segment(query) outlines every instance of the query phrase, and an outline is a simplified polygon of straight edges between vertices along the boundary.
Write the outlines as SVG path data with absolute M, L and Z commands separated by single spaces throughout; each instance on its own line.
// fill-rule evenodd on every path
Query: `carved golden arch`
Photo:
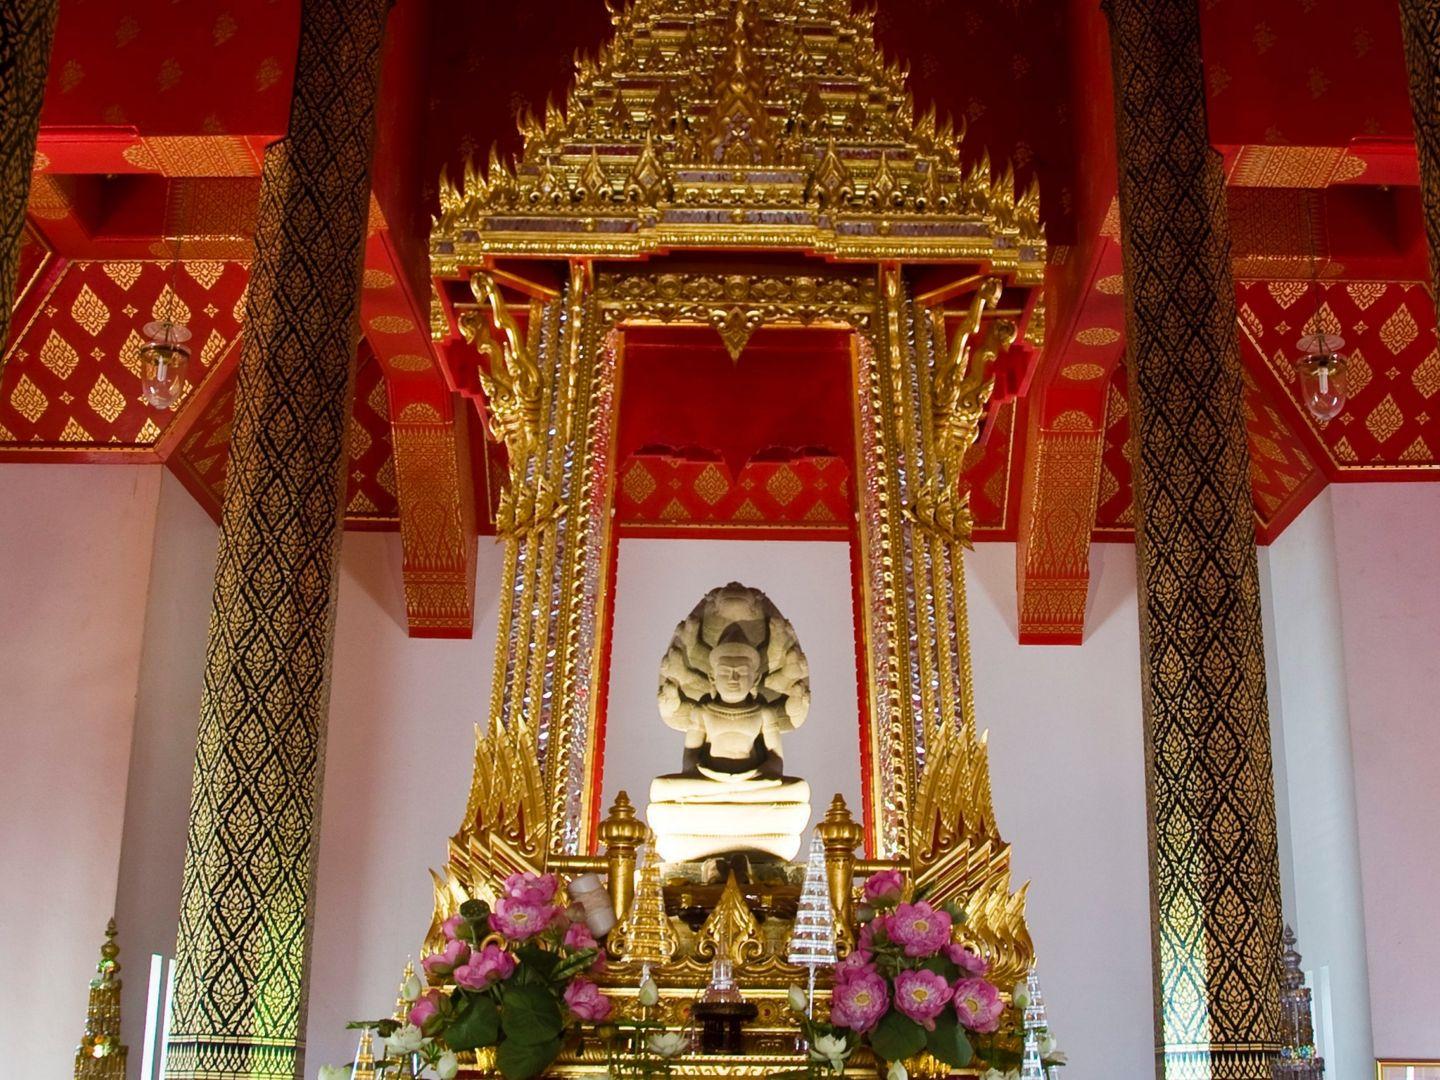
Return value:
M 443 177 L 431 248 L 437 333 L 463 335 L 486 354 L 494 431 L 510 452 L 505 564 L 489 731 L 477 739 L 475 783 L 445 874 L 437 877 L 437 922 L 465 895 L 483 895 L 511 869 L 607 870 L 617 902 L 629 895 L 638 825 L 627 804 L 601 823 L 595 788 L 596 720 L 615 473 L 613 415 L 625 326 L 646 323 L 711 325 L 735 356 L 758 326 L 835 326 L 852 330 L 862 611 L 867 707 L 865 830 L 838 804 L 821 824 L 838 910 L 846 909 L 853 872 L 901 864 L 942 898 L 962 899 L 1001 979 L 1021 974 L 1032 951 L 1023 920 L 1024 891 L 1009 892 L 1009 850 L 994 825 L 984 738 L 976 732 L 963 567 L 970 520 L 959 464 L 981 429 L 999 355 L 1026 328 L 1015 322 L 1046 264 L 1036 187 L 1017 192 L 1012 168 L 993 174 L 987 155 L 963 166 L 959 134 L 912 106 L 902 71 L 875 48 L 871 13 L 852 11 L 849 0 L 637 0 L 613 12 L 616 35 L 594 58 L 581 57 L 567 103 L 521 122 L 525 150 L 517 161 L 467 166 L 458 185 Z M 524 335 L 503 310 L 518 291 L 531 305 Z M 952 341 L 940 302 L 968 304 Z M 853 851 L 863 836 L 871 858 L 856 863 Z

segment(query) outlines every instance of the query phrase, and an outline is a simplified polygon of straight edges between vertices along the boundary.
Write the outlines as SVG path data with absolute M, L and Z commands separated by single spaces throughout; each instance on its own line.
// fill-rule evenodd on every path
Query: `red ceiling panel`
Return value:
M 1349 359 L 1350 402 L 1340 416 L 1321 427 L 1301 409 L 1295 365 L 1296 340 L 1313 325 L 1316 314 L 1316 286 L 1304 281 L 1241 282 L 1239 300 L 1242 348 L 1251 371 L 1304 422 L 1301 433 L 1334 479 L 1440 476 L 1440 353 L 1437 349 L 1435 306 L 1425 286 L 1411 282 L 1337 282 L 1320 284 L 1320 325 L 1344 338 Z
M 178 3 L 173 0 L 62 0 L 52 52 L 42 122 L 47 127 L 129 126 L 145 136 L 281 134 L 285 130 L 298 38 L 299 0 L 270 0 L 235 3 Z
M 141 329 L 150 320 L 172 317 L 187 324 L 192 333 L 191 386 L 199 386 L 233 349 L 239 334 L 242 295 L 249 273 L 240 263 L 187 261 L 177 266 L 156 261 L 76 262 L 66 265 L 25 324 L 13 328 L 0 387 L 0 441 L 33 450 L 44 447 L 153 447 L 180 412 L 154 410 L 139 400 Z

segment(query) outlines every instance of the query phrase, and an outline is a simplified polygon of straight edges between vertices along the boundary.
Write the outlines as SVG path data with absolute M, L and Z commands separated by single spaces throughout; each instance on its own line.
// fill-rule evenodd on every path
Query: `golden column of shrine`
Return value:
M 1224 183 L 1219 155 L 1209 146 L 1197 0 L 1109 0 L 1117 130 L 1132 422 L 1136 433 L 1137 543 L 1147 755 L 1159 1071 L 1164 1078 L 1267 1078 L 1278 1042 L 1281 906 L 1261 613 Z
M 1440 3 L 1435 0 L 1400 0 L 1400 10 L 1417 154 L 1420 168 L 1421 191 L 1433 284 L 1437 287 L 1435 295 L 1440 296 Z
M 0 0 L 0 343 L 7 339 L 19 265 L 20 241 L 28 203 L 45 83 L 59 0 Z
M 287 136 L 269 149 L 264 160 L 254 262 L 249 287 L 200 719 L 183 885 L 167 1078 L 240 1076 L 289 1080 L 302 1074 L 316 835 L 329 689 L 342 502 L 345 422 L 353 387 L 362 257 L 368 214 L 376 96 L 388 0 L 307 0 L 302 5 L 299 50 Z

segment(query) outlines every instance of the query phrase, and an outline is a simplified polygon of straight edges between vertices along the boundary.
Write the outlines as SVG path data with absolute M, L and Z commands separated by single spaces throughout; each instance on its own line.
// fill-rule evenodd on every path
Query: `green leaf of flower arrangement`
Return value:
M 593 948 L 586 948 L 578 951 L 558 965 L 553 971 L 550 976 L 551 981 L 557 983 L 565 981 L 571 977 L 589 968 L 594 961 L 598 950 Z
M 529 985 L 512 987 L 505 992 L 501 1008 L 501 1018 L 506 1042 L 514 1041 L 535 1044 L 558 1038 L 564 1026 L 564 1018 L 554 995 L 547 987 Z
M 498 1046 L 496 1063 L 505 1080 L 527 1080 L 544 1072 L 558 1055 L 561 1048 L 561 1041 L 557 1036 L 538 1042 L 527 1042 L 508 1037 Z
M 497 1044 L 500 1032 L 500 1013 L 493 1000 L 484 996 L 469 996 L 468 1002 L 460 1011 L 455 1021 L 445 1029 L 443 1037 L 446 1044 L 453 1050 L 458 1052 Z
M 887 1061 L 900 1061 L 917 1053 L 926 1046 L 926 1031 L 919 1025 L 892 1008 L 869 1035 L 870 1044 L 876 1055 Z
M 926 1034 L 926 1047 L 931 1055 L 942 1062 L 954 1068 L 963 1068 L 969 1065 L 974 1056 L 973 1049 L 954 1013 L 948 1008 L 936 1017 L 934 1029 Z

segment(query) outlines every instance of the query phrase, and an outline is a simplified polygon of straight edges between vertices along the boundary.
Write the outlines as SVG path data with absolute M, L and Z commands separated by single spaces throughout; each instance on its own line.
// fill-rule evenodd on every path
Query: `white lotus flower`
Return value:
M 407 1002 L 414 1002 L 423 994 L 424 987 L 418 976 L 412 974 L 404 980 L 401 990 L 401 998 Z
M 1048 1033 L 1041 1036 L 1039 1040 L 1038 1047 L 1040 1053 L 1042 1057 L 1046 1057 L 1054 1053 L 1058 1046 L 1057 1041 Z
M 802 1013 L 807 1010 L 808 1000 L 806 993 L 799 985 L 791 984 L 787 992 L 788 1004 L 791 1010 L 797 1013 Z
M 846 1039 L 835 1035 L 820 1035 L 815 1039 L 810 1052 L 813 1059 L 827 1061 L 834 1072 L 839 1073 L 843 1071 L 845 1059 L 849 1052 Z
M 979 1080 L 1005 1080 L 1005 1075 L 993 1067 L 988 1069 L 980 1076 Z
M 887 1080 L 908 1080 L 908 1073 L 902 1061 L 897 1060 L 890 1063 L 887 1073 Z
M 647 977 L 640 985 L 638 993 L 638 1000 L 641 1005 L 647 1007 L 655 1005 L 659 998 L 659 987 L 652 978 Z
M 420 1029 L 412 1024 L 406 1024 L 393 1032 L 386 1040 L 387 1047 L 393 1052 L 401 1054 L 406 1054 L 418 1052 L 426 1041 Z
M 457 1055 L 451 1051 L 446 1051 L 439 1058 L 435 1064 L 435 1069 L 440 1080 L 452 1080 L 457 1076 L 459 1064 Z
M 318 1071 L 317 1080 L 350 1080 L 352 1072 L 351 1066 L 322 1065 Z
M 651 1052 L 665 1059 L 677 1057 L 688 1049 L 690 1041 L 689 1037 L 683 1032 L 661 1032 L 649 1037 L 646 1044 Z
M 1027 985 L 1024 981 L 1016 984 L 1012 992 L 1012 1002 L 1017 1009 L 1025 1009 L 1030 1003 L 1030 997 Z

